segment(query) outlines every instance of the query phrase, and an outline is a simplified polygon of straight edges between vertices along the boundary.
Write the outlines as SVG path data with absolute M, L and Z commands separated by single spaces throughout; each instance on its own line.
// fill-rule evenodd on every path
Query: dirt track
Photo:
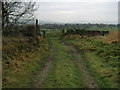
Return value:
M 39 72 L 37 76 L 36 75 L 37 78 L 33 84 L 32 83 L 32 87 L 37 88 L 42 87 L 42 85 L 44 81 L 48 74 L 48 72 L 52 64 L 53 57 L 54 57 L 52 53 L 48 56 L 48 58 L 47 62 L 44 67 L 44 69 L 43 67 L 41 71 L 39 71 Z
M 47 77 L 47 76 L 52 64 L 53 59 L 54 61 L 54 56 L 52 52 L 53 48 L 52 50 L 52 45 L 51 44 L 53 43 L 49 42 L 49 51 L 50 49 L 49 54 L 45 59 L 47 59 L 45 64 L 43 68 L 41 69 L 43 70 L 38 71 L 36 78 L 32 84 L 32 87 L 37 88 L 42 88 L 44 82 L 46 77 Z
M 85 83 L 86 88 L 98 88 L 98 86 L 94 79 L 93 78 L 90 74 L 88 70 L 87 69 L 87 68 L 84 63 L 83 59 L 82 59 L 79 51 L 73 46 L 66 43 L 64 44 L 67 45 L 69 48 L 70 46 L 71 51 L 70 49 L 71 55 L 72 53 L 74 57 L 74 61 L 79 69 L 82 75 L 83 81 L 84 85 Z
M 82 77 L 82 83 L 84 84 L 85 88 L 98 88 L 98 86 L 94 79 L 93 78 L 90 74 L 88 70 L 87 69 L 87 68 L 84 63 L 83 59 L 82 59 L 80 54 L 78 50 L 77 52 L 77 49 L 73 46 L 66 43 L 61 42 L 60 44 L 62 44 L 68 47 L 69 49 L 69 53 L 67 53 L 73 56 L 73 60 L 74 64 L 76 64 L 79 71 L 80 71 L 81 75 L 80 77 Z M 44 80 L 47 78 L 48 74 L 49 70 L 50 71 L 52 64 L 53 66 L 52 62 L 54 62 L 55 56 L 53 52 L 51 51 L 54 51 L 54 48 L 52 48 L 48 56 L 47 58 L 46 56 L 47 61 L 45 65 L 42 69 L 42 70 L 39 71 L 36 77 L 36 80 L 33 82 L 32 87 L 35 88 L 42 88 L 43 87 L 43 83 L 47 81 Z M 54 44 L 53 42 L 52 44 Z

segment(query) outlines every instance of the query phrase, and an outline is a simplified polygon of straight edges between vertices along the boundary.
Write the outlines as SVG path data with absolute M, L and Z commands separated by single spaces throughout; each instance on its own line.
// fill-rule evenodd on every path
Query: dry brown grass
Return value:
M 118 31 L 110 31 L 108 35 L 104 36 L 100 36 L 100 38 L 103 42 L 107 42 L 110 43 L 116 41 L 118 41 Z
M 3 37 L 2 46 L 3 55 L 2 53 L 3 59 L 2 65 L 3 73 L 2 71 L 3 77 L 3 87 L 7 88 L 11 88 L 12 87 L 16 88 L 24 86 L 27 87 L 29 81 L 30 83 L 31 81 L 32 76 L 34 76 L 33 74 L 34 70 L 40 66 L 38 62 L 43 62 L 41 58 L 42 58 L 42 57 L 48 49 L 48 45 L 46 40 L 44 38 L 40 37 L 39 38 L 37 41 L 40 42 L 36 45 L 38 46 L 34 46 L 30 37 L 29 38 L 27 37 L 18 37 L 20 38 L 12 37 Z

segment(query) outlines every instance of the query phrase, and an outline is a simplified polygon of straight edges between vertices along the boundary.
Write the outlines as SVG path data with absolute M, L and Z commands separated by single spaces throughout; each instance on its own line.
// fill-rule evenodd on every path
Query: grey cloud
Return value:
M 39 11 L 38 9 L 36 17 L 37 18 L 41 20 L 51 21 L 62 22 L 72 22 L 77 21 L 94 22 L 98 22 L 96 21 L 100 22 L 107 23 L 105 22 L 110 23 L 117 23 L 117 15 L 118 11 L 117 13 L 118 6 L 117 2 L 98 2 L 100 3 L 96 2 L 40 2 L 38 3 L 39 7 Z

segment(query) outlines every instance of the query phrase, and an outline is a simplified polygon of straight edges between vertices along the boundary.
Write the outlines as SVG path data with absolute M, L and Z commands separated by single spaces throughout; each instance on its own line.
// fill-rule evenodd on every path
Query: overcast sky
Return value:
M 39 8 L 36 14 L 36 18 L 40 19 L 38 20 L 51 21 L 58 22 L 69 23 L 73 22 L 88 23 L 108 23 L 117 24 L 118 22 L 118 1 L 120 0 L 35 0 L 33 1 L 37 1 L 37 6 L 38 4 Z

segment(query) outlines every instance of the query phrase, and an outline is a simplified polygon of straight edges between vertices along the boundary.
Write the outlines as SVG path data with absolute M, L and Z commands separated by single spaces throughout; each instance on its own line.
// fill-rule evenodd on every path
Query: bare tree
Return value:
M 2 2 L 0 0 L 0 32 L 2 29 L 1 30 L 2 27 Z
M 4 30 L 6 28 L 4 27 L 9 27 L 22 24 L 26 23 L 31 20 L 34 19 L 34 11 L 37 10 L 35 6 L 37 4 L 34 2 L 13 2 L 9 0 L 9 2 L 2 2 L 2 26 Z

